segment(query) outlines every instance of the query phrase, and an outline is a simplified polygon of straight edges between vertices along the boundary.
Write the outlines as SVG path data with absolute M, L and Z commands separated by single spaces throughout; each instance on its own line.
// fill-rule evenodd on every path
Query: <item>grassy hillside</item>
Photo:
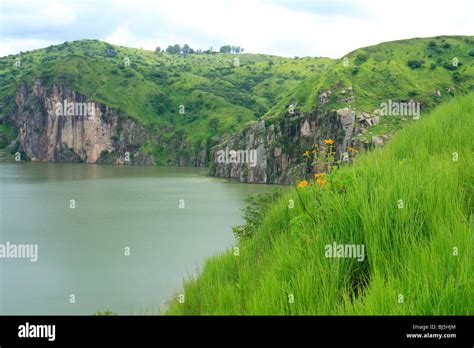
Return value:
M 5 104 L 14 100 L 5 98 L 14 94 L 19 81 L 41 78 L 50 83 L 57 81 L 64 83 L 90 98 L 121 110 L 163 137 L 169 139 L 179 133 L 184 133 L 189 143 L 188 151 L 197 151 L 202 143 L 209 142 L 212 137 L 224 133 L 238 131 L 245 123 L 255 120 L 297 86 L 307 75 L 318 72 L 331 59 L 321 58 L 292 59 L 265 55 L 245 54 L 202 53 L 185 55 L 162 53 L 111 45 L 97 40 L 82 40 L 6 57 L 0 58 L 0 98 Z M 174 154 L 164 154 L 149 143 L 148 151 L 155 152 L 157 163 L 165 163 Z M 184 105 L 184 114 L 180 113 L 180 105 Z M 14 66 L 19 58 L 20 66 Z
M 195 279 L 188 280 L 184 285 L 185 303 L 173 302 L 166 314 L 193 315 L 211 314 L 318 315 L 465 315 L 474 313 L 474 285 L 472 275 L 474 271 L 474 136 L 474 94 L 456 99 L 438 108 L 431 114 L 400 131 L 384 148 L 360 155 L 351 167 L 343 167 L 329 175 L 327 184 L 293 189 L 273 204 L 268 205 L 256 231 L 249 237 L 241 237 L 238 257 L 233 250 L 207 261 L 201 274 Z M 325 258 L 325 245 L 334 243 L 342 244 L 361 244 L 365 246 L 365 261 L 359 262 L 353 258 Z M 296 190 L 302 195 L 300 202 Z M 306 213 L 301 202 L 308 208 Z M 295 203 L 292 209 L 290 199 Z
M 155 142 L 158 137 L 163 144 L 184 137 L 187 141 L 186 146 L 179 144 L 179 151 L 195 154 L 203 147 L 209 148 L 217 142 L 216 136 L 239 131 L 244 125 L 261 117 L 281 117 L 287 112 L 289 104 L 295 104 L 298 111 L 308 112 L 318 108 L 329 110 L 350 106 L 360 111 L 371 111 L 390 99 L 397 101 L 413 99 L 421 103 L 425 111 L 455 96 L 474 90 L 474 37 L 460 36 L 395 41 L 359 49 L 338 60 L 323 58 L 288 58 L 257 54 L 245 54 L 203 53 L 186 55 L 162 53 L 118 46 L 95 40 L 82 40 L 0 58 L 0 101 L 3 114 L 11 112 L 14 106 L 14 93 L 20 81 L 41 78 L 50 84 L 56 81 L 64 83 L 90 98 L 121 110 L 148 127 L 148 140 L 141 150 L 153 154 L 158 164 L 177 163 L 178 149 L 164 150 Z M 4 123 L 0 129 L 0 147 L 5 147 L 14 136 L 12 126 Z M 377 133 L 388 132 L 401 126 L 400 118 L 389 118 L 378 126 Z M 328 89 L 333 92 L 327 103 L 321 105 L 319 96 Z M 351 95 L 356 99 L 352 102 L 340 102 Z M 184 106 L 184 114 L 179 113 L 180 105 Z M 434 96 L 438 88 L 442 96 Z M 457 59 L 457 66 L 453 65 L 453 59 Z M 350 85 L 354 92 L 346 91 Z
M 329 110 L 349 107 L 359 111 L 371 112 L 380 108 L 381 104 L 389 100 L 402 102 L 412 100 L 421 104 L 422 114 L 427 113 L 438 105 L 451 99 L 455 96 L 462 95 L 474 91 L 474 36 L 440 36 L 432 38 L 419 38 L 382 43 L 378 45 L 358 49 L 327 65 L 320 74 L 311 76 L 300 84 L 296 89 L 266 113 L 265 118 L 283 117 L 291 103 L 301 112 L 309 112 L 317 108 Z M 388 117 L 380 124 L 374 127 L 367 134 L 370 140 L 371 135 L 388 133 L 400 129 L 405 122 L 400 118 Z M 332 92 L 326 104 L 321 104 L 320 95 L 328 91 Z M 351 96 L 355 97 L 353 102 L 344 102 Z M 353 93 L 348 92 L 348 87 L 352 87 Z
M 474 36 L 440 36 L 432 38 L 418 38 L 382 43 L 378 45 L 358 49 L 337 60 L 334 60 L 323 69 L 319 76 L 315 75 L 303 82 L 289 96 L 273 109 L 269 111 L 269 115 L 283 113 L 282 107 L 290 103 L 297 103 L 301 111 L 310 111 L 321 105 L 318 96 L 323 91 L 335 88 L 338 83 L 344 86 L 352 86 L 356 97 L 353 105 L 357 110 L 369 112 L 379 107 L 381 102 L 385 101 L 389 98 L 398 101 L 414 99 L 429 109 L 457 94 L 462 94 L 474 90 Z M 337 100 L 346 96 L 333 93 L 326 107 L 339 108 L 347 105 L 344 103 L 337 103 Z M 438 88 L 441 93 L 441 98 L 434 95 Z

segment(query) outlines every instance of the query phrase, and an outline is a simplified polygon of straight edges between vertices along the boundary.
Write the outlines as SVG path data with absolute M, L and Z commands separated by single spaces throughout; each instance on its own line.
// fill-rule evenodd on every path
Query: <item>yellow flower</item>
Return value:
M 323 177 L 326 173 L 317 173 L 313 174 L 315 178 L 319 178 Z
M 304 180 L 302 181 L 298 184 L 299 189 L 300 188 L 303 188 L 307 186 L 308 184 L 309 183 L 305 180 Z
M 316 181 L 319 186 L 323 186 L 328 182 L 324 179 L 318 178 Z
M 309 155 L 310 152 L 309 151 L 305 151 L 303 154 L 304 157 L 310 156 Z
M 313 149 L 312 154 L 316 154 L 316 150 L 314 150 Z
M 334 140 L 330 139 L 326 139 L 322 141 L 327 145 L 331 145 L 334 144 Z

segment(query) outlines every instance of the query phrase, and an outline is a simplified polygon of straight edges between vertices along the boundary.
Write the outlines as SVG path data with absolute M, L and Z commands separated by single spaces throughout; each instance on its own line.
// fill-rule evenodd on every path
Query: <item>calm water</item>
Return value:
M 206 258 L 223 251 L 234 243 L 231 226 L 242 222 L 240 209 L 244 206 L 244 198 L 250 194 L 269 190 L 268 186 L 231 183 L 226 180 L 205 177 L 205 171 L 194 168 L 141 167 L 73 164 L 28 163 L 18 164 L 0 164 L 0 244 L 38 244 L 38 262 L 32 262 L 28 259 L 0 258 L 0 314 L 88 314 L 108 309 L 123 314 L 156 314 L 170 297 L 182 290 L 182 280 L 197 272 Z M 76 304 L 70 304 L 70 294 L 75 294 Z M 130 247 L 130 256 L 125 256 L 125 247 Z M 70 208 L 71 199 L 75 200 L 75 209 Z M 184 209 L 179 208 L 180 200 L 184 200 Z

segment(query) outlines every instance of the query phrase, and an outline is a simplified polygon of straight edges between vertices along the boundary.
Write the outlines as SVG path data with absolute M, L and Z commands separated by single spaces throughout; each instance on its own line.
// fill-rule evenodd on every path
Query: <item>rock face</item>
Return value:
M 280 119 L 262 119 L 257 123 L 248 127 L 241 133 L 222 139 L 220 144 L 212 148 L 211 155 L 210 175 L 221 177 L 237 178 L 240 182 L 258 183 L 287 184 L 303 177 L 309 170 L 307 161 L 302 158 L 302 153 L 323 139 L 330 138 L 335 140 L 337 156 L 341 156 L 347 146 L 351 146 L 354 127 L 355 113 L 348 108 L 324 113 L 318 110 L 306 115 L 287 115 Z M 235 151 L 242 150 L 256 150 L 257 158 L 255 167 L 248 163 L 219 163 L 217 153 L 227 148 Z
M 18 151 L 23 152 L 27 158 L 33 161 L 104 163 L 128 164 L 154 164 L 153 156 L 138 151 L 146 138 L 146 130 L 136 122 L 105 105 L 88 100 L 83 96 L 66 86 L 55 83 L 48 87 L 44 86 L 41 80 L 37 80 L 29 84 L 25 82 L 21 83 L 16 92 L 16 107 L 14 112 L 10 117 L 18 132 L 17 140 L 12 146 Z
M 128 116 L 106 105 L 92 101 L 69 87 L 58 83 L 53 83 L 47 86 L 40 80 L 21 83 L 17 89 L 13 111 L 1 115 L 3 121 L 15 126 L 18 136 L 9 146 L 10 151 L 23 153 L 24 157 L 35 161 L 155 165 L 155 156 L 141 150 L 146 143 L 161 151 L 175 154 L 159 164 L 182 166 L 210 166 L 209 174 L 216 177 L 234 178 L 247 183 L 263 183 L 288 184 L 305 177 L 314 170 L 310 160 L 303 157 L 303 152 L 321 143 L 323 139 L 332 138 L 335 142 L 336 157 L 343 159 L 348 147 L 383 146 L 389 137 L 373 136 L 370 142 L 360 135 L 368 132 L 366 128 L 378 124 L 382 119 L 376 114 L 355 112 L 350 105 L 341 109 L 328 111 L 324 105 L 309 113 L 288 112 L 282 117 L 269 117 L 247 126 L 241 132 L 212 139 L 213 147 L 205 141 L 191 152 L 184 132 L 174 132 L 172 137 L 164 136 L 173 129 L 148 129 Z M 222 153 L 237 153 L 237 160 L 222 160 Z M 326 104 L 333 92 L 327 90 L 320 96 Z
M 210 175 L 219 177 L 236 178 L 241 182 L 254 183 L 288 184 L 306 177 L 317 169 L 312 166 L 310 161 L 302 156 L 305 151 L 313 148 L 314 144 L 321 144 L 322 140 L 329 138 L 334 140 L 336 156 L 339 160 L 349 160 L 347 147 L 366 148 L 381 146 L 390 139 L 390 134 L 372 137 L 371 141 L 367 140 L 368 128 L 381 123 L 381 117 L 376 113 L 357 112 L 350 106 L 335 110 L 327 110 L 323 105 L 310 113 L 301 113 L 297 111 L 292 114 L 288 113 L 280 118 L 267 118 L 247 127 L 240 133 L 221 138 L 219 144 L 211 149 Z M 224 149 L 235 150 L 256 150 L 257 160 L 254 166 L 248 163 L 219 163 L 217 154 Z M 326 91 L 319 96 L 325 104 L 332 91 Z M 352 92 L 351 86 L 345 91 Z

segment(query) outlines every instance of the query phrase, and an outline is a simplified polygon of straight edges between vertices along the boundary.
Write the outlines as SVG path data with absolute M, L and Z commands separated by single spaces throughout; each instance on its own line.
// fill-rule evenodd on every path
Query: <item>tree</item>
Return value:
M 156 53 L 160 53 L 161 52 L 161 48 L 160 47 L 156 47 L 155 52 Z
M 231 51 L 231 46 L 229 45 L 225 45 L 219 48 L 221 49 L 219 51 L 222 53 L 230 53 Z
M 174 54 L 180 54 L 182 52 L 181 48 L 179 44 L 175 44 L 174 46 L 169 45 L 166 50 L 167 53 Z
M 218 50 L 222 53 L 231 53 L 238 54 L 243 52 L 243 48 L 242 48 L 239 46 L 223 45 L 225 46 L 220 47 L 220 50 Z
M 182 48 L 182 53 L 185 54 L 193 54 L 194 52 L 194 51 L 188 44 L 184 44 Z

